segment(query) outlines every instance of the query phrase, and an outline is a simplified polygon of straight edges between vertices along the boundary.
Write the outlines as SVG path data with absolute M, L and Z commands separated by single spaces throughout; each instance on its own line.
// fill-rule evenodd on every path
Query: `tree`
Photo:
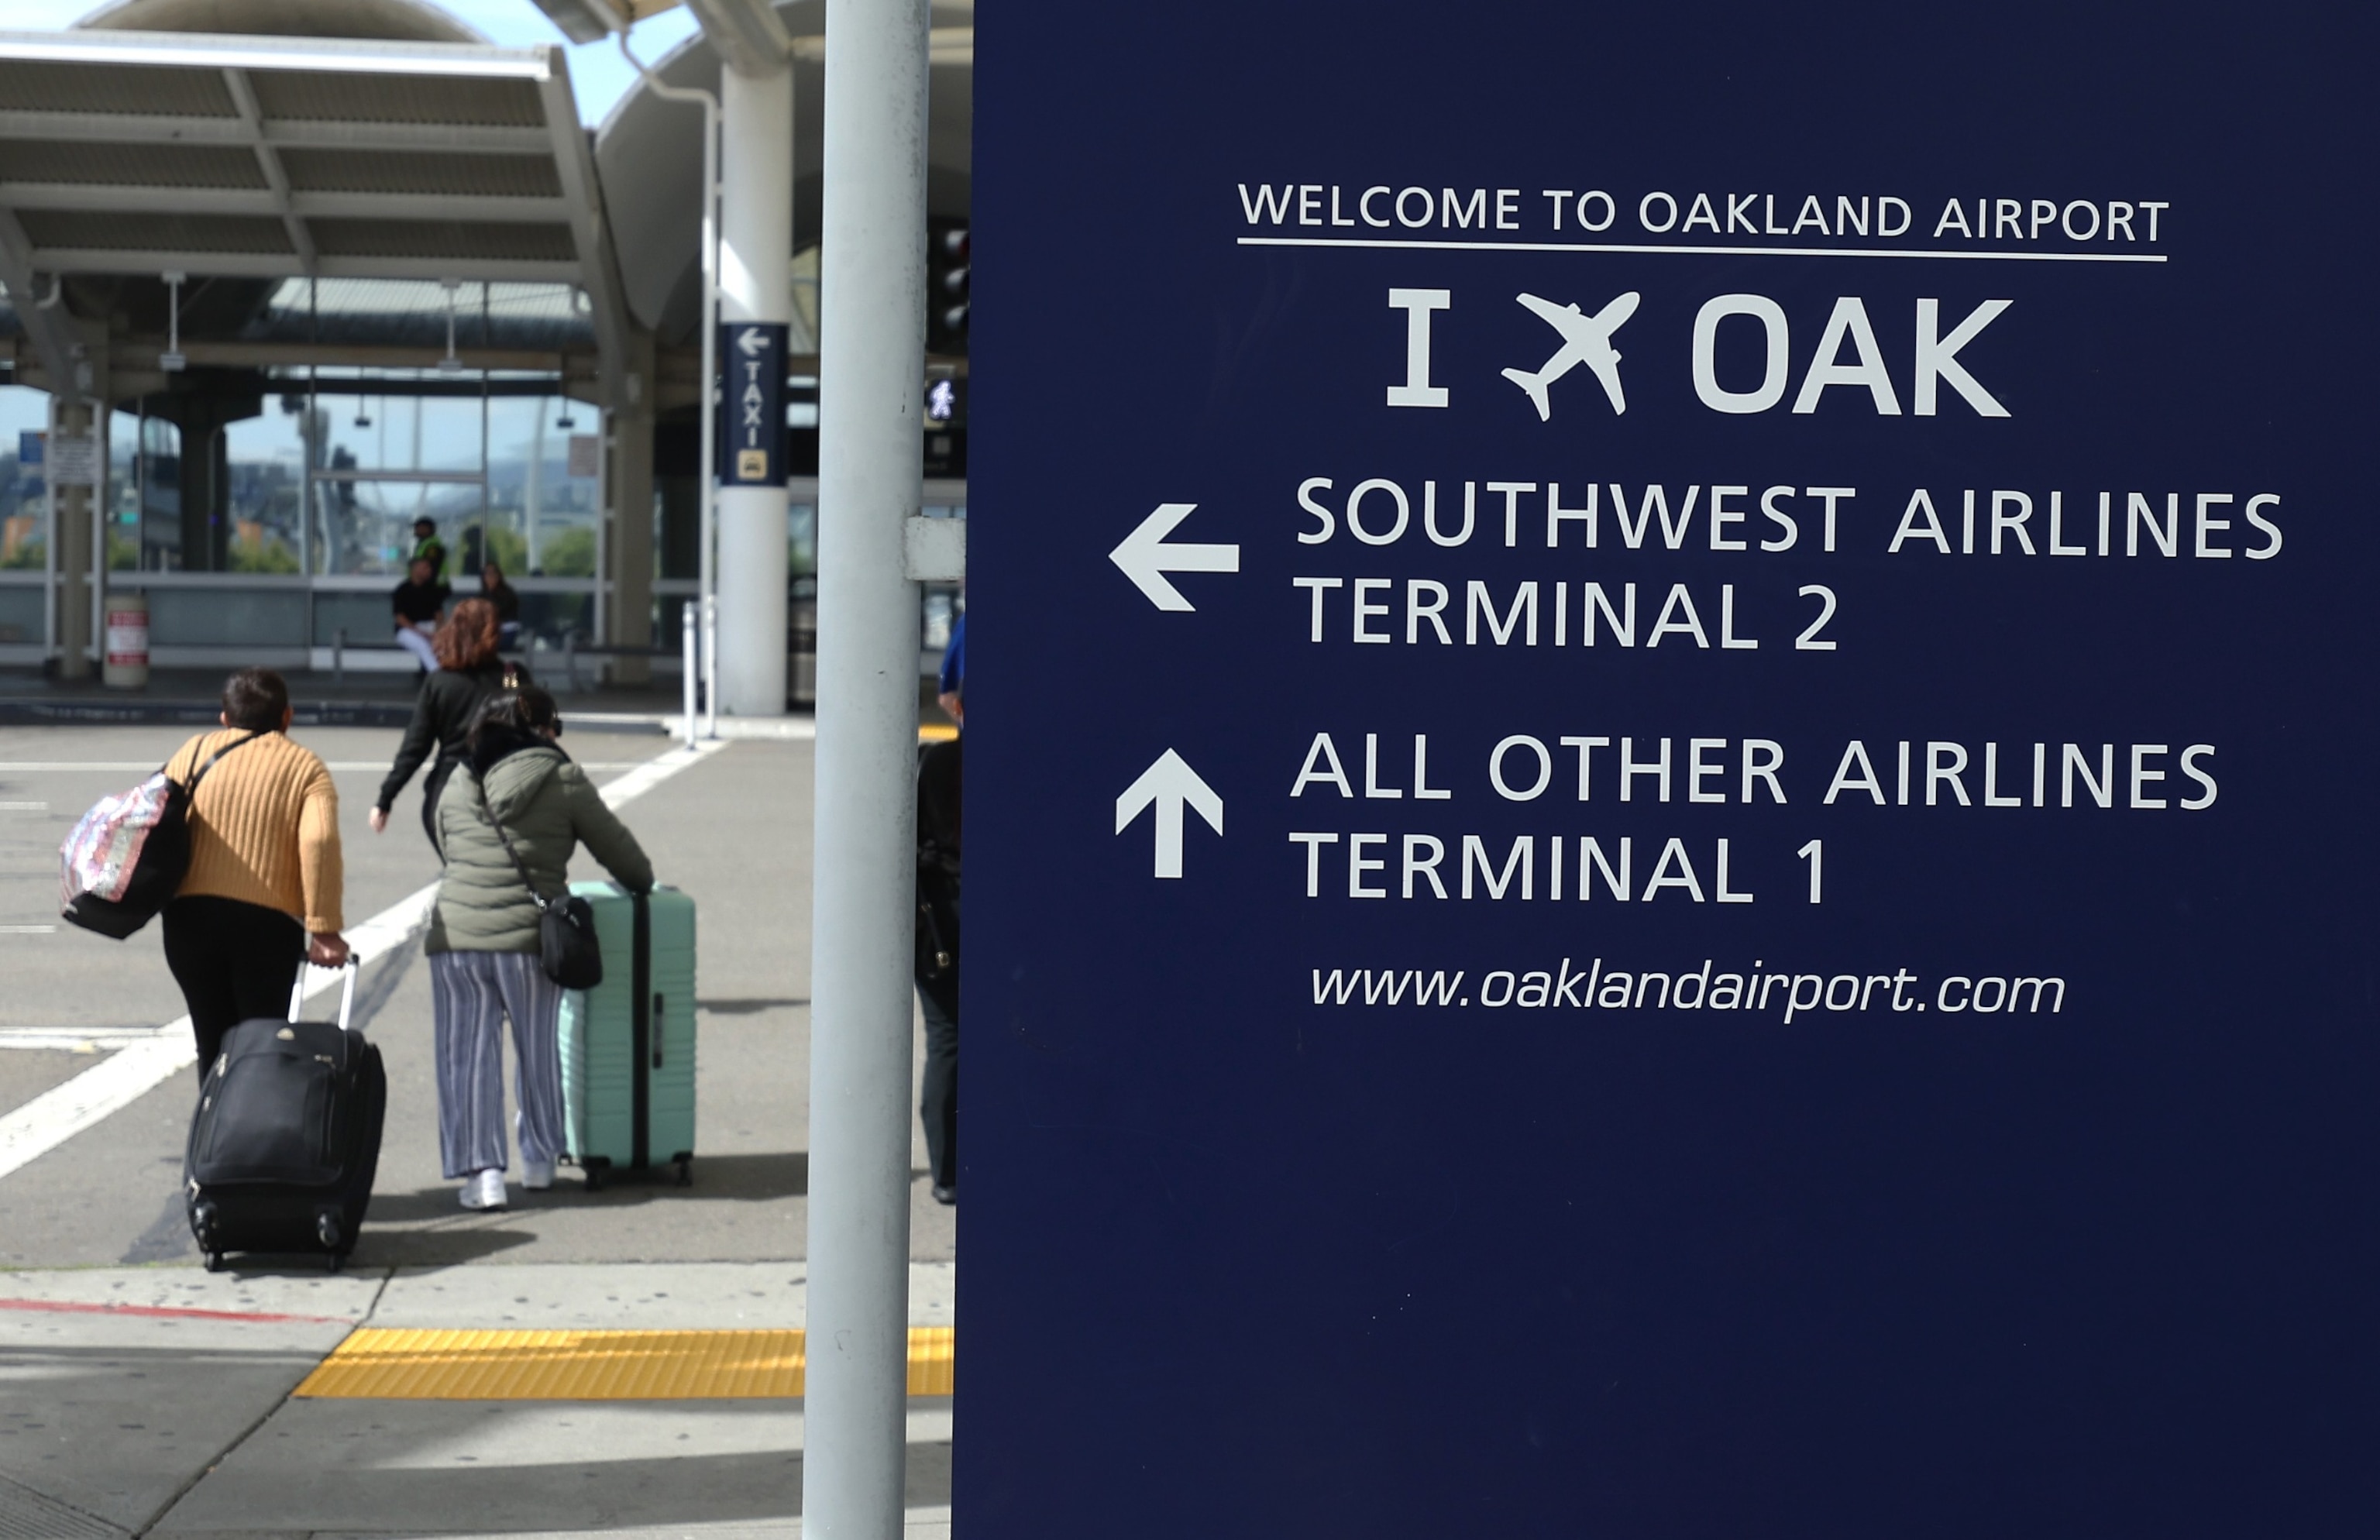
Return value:
M 578 527 L 565 529 L 546 539 L 542 551 L 544 573 L 552 576 L 590 577 L 596 575 L 596 533 L 591 527 Z

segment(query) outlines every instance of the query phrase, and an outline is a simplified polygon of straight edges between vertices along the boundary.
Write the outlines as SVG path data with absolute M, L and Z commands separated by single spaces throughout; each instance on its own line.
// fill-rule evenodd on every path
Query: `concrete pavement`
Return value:
M 446 1264 L 501 1255 L 518 1260 L 727 1260 L 799 1256 L 807 1181 L 809 744 L 740 742 L 649 792 L 623 814 L 654 857 L 661 877 L 694 895 L 700 913 L 698 1089 L 701 1146 L 691 1189 L 625 1182 L 590 1195 L 568 1175 L 552 1194 L 514 1194 L 513 1210 L 473 1216 L 456 1207 L 437 1159 L 428 970 L 416 947 L 367 961 L 358 1014 L 388 1060 L 392 1094 L 380 1182 L 358 1267 Z M 0 1267 L 102 1265 L 192 1259 L 177 1185 L 188 1093 L 171 1083 L 0 1183 Z M 184 735 L 172 728 L 0 730 L 0 802 L 47 804 L 43 812 L 0 812 L 0 926 L 55 921 L 55 845 L 88 804 L 163 759 Z M 121 944 L 62 926 L 48 934 L 0 934 L 0 1043 L 17 1032 L 156 1026 L 182 1013 L 153 926 Z M 325 756 L 340 786 L 349 915 L 359 919 L 433 880 L 438 867 L 419 831 L 415 791 L 399 800 L 387 832 L 374 837 L 364 821 L 396 733 L 330 729 L 296 735 Z M 68 1076 L 89 1055 L 0 1048 L 0 1114 Z M 953 1213 L 929 1201 L 920 1134 L 914 1148 L 913 1255 L 924 1261 L 953 1255 Z M 667 739 L 565 735 L 600 781 L 670 749 Z
M 604 1401 L 310 1400 L 290 1391 L 355 1327 L 691 1328 L 803 1325 L 806 1280 L 799 1264 L 568 1264 L 226 1279 L 175 1268 L 0 1273 L 0 1534 L 39 1536 L 519 1534 L 544 1531 L 797 1533 L 803 1417 L 799 1401 Z M 952 1400 L 918 1397 L 910 1401 L 908 1504 L 914 1540 L 947 1535 Z M 953 1266 L 912 1266 L 911 1318 L 917 1325 L 950 1324 Z
M 627 1182 L 588 1194 L 574 1176 L 497 1214 L 465 1213 L 438 1167 L 426 964 L 415 945 L 370 960 L 358 1010 L 389 1061 L 392 1097 L 380 1182 L 354 1272 L 340 1278 L 263 1261 L 221 1276 L 200 1272 L 182 1214 L 178 1170 L 193 1078 L 187 1071 L 1 1179 L 0 1343 L 0 1536 L 231 1534 L 795 1534 L 801 1402 L 292 1401 L 291 1390 L 357 1326 L 714 1329 L 801 1324 L 807 1166 L 810 744 L 798 740 L 738 742 L 654 785 L 623 812 L 662 874 L 699 903 L 699 1144 L 693 1188 Z M 43 1045 L 0 1049 L 0 1119 L 182 1013 L 152 929 L 120 945 L 55 925 L 56 843 L 91 800 L 130 783 L 182 740 L 185 728 L 0 728 L 0 1038 Z M 382 910 L 436 876 L 410 791 L 381 837 L 363 823 L 396 730 L 341 728 L 296 733 L 331 762 L 341 791 L 351 920 Z M 921 1140 L 913 1151 L 913 1321 L 947 1325 L 956 1218 L 928 1196 Z M 912 1401 L 911 1533 L 947 1533 L 950 1401 Z M 659 736 L 571 734 L 564 742 L 604 782 L 672 748 Z

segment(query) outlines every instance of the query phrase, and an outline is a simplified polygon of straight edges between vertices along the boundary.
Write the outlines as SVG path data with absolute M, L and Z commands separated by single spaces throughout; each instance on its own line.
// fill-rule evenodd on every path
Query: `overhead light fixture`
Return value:
M 165 272 L 162 277 L 169 291 L 168 317 L 169 322 L 168 349 L 159 357 L 159 368 L 165 372 L 179 372 L 186 369 L 188 360 L 178 348 L 178 319 L 181 288 L 186 279 L 184 272 Z

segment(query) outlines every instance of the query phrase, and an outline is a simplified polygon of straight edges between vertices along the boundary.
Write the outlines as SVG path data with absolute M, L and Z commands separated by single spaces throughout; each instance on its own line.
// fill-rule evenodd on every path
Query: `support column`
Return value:
M 722 232 L 720 316 L 722 334 L 738 322 L 789 322 L 792 316 L 791 271 L 794 77 L 788 63 L 763 74 L 746 74 L 732 67 L 722 70 Z M 720 705 L 725 712 L 742 716 L 782 716 L 787 705 L 789 544 L 784 487 L 722 487 L 717 490 Z
M 262 395 L 246 387 L 247 382 L 211 372 L 203 376 L 184 375 L 190 387 L 151 396 L 148 405 L 149 415 L 173 422 L 180 434 L 180 547 L 183 570 L 213 572 L 227 570 L 231 537 L 226 424 L 258 417 L 264 407 Z
M 903 1531 L 909 1170 L 918 588 L 905 574 L 904 525 L 921 504 L 920 416 L 926 273 L 927 0 L 828 0 L 824 128 L 820 580 L 813 909 L 808 1337 L 803 1520 L 808 1540 L 898 1540 Z
M 91 578 L 97 528 L 98 489 L 85 486 L 61 487 L 53 480 L 50 485 L 54 546 L 60 582 L 56 610 L 59 678 L 80 681 L 93 676 L 96 665 L 90 641 L 97 596 L 93 594 Z M 96 414 L 93 402 L 60 397 L 53 415 L 52 441 L 91 433 Z
M 610 533 L 607 544 L 613 586 L 612 642 L 621 647 L 644 648 L 652 645 L 652 587 L 655 566 L 654 532 L 654 340 L 651 333 L 639 329 L 632 333 L 626 358 L 628 405 L 606 415 Z M 645 685 L 651 678 L 650 658 L 628 653 L 613 660 L 613 680 L 624 685 Z

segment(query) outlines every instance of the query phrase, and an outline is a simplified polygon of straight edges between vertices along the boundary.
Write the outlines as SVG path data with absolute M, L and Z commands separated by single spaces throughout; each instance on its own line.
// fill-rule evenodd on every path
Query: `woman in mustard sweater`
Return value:
M 272 670 L 244 669 L 231 675 L 223 693 L 222 729 L 195 735 L 167 761 L 166 772 L 185 785 L 212 758 L 216 760 L 200 782 L 190 809 L 191 859 L 188 873 L 163 916 L 165 959 L 189 1006 L 202 1085 L 226 1032 L 246 1019 L 284 1016 L 302 962 L 339 967 L 347 960 L 341 909 L 343 872 L 335 787 L 322 760 L 285 735 L 292 718 L 286 684 Z

